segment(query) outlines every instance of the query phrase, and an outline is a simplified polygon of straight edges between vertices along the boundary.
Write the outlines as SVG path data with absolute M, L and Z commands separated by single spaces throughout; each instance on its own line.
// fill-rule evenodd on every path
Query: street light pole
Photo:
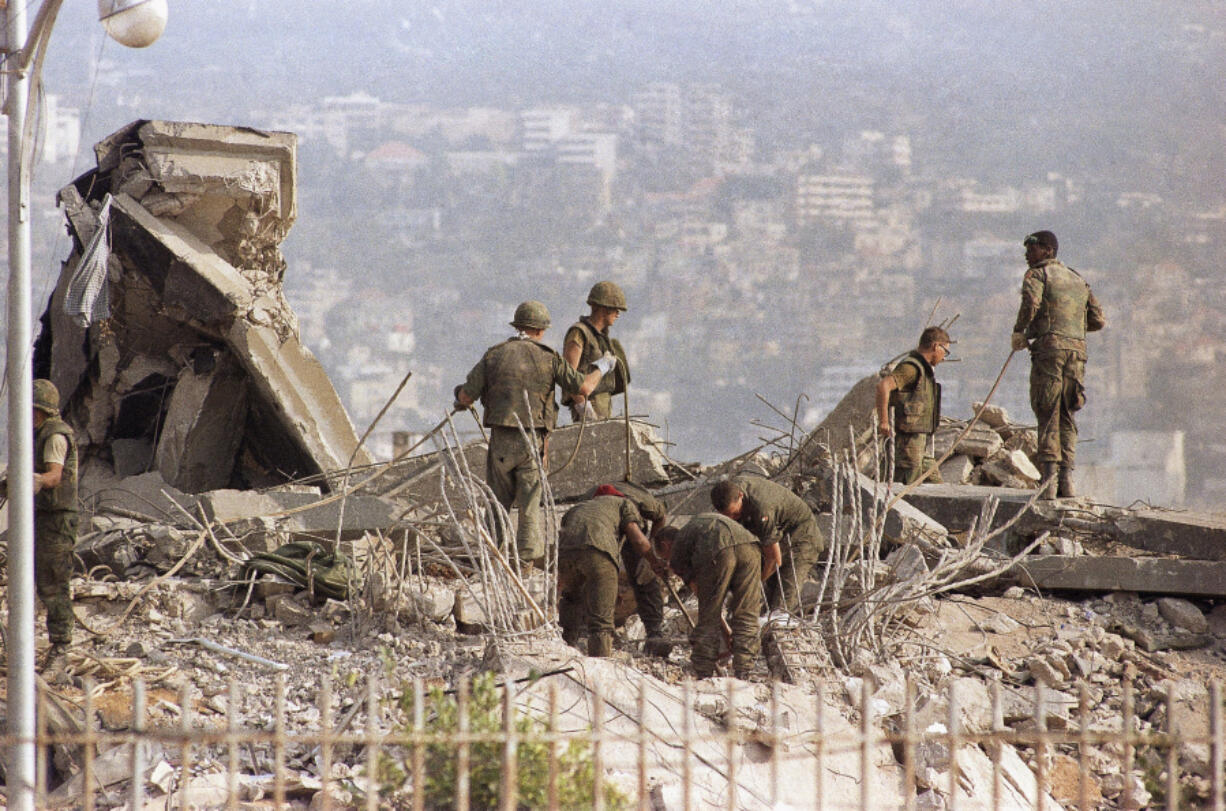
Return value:
M 6 348 L 8 397 L 8 545 L 7 730 L 13 741 L 7 763 L 7 808 L 11 811 L 35 811 L 36 721 L 34 618 L 34 531 L 31 296 L 30 199 L 33 156 L 28 153 L 33 142 L 28 112 L 31 65 L 36 72 L 62 0 L 43 0 L 31 27 L 27 27 L 26 0 L 0 0 L 5 40 L 3 68 L 7 84 L 3 107 L 8 129 L 8 248 L 9 270 Z M 99 17 L 112 37 L 128 47 L 146 47 L 158 38 L 165 26 L 167 13 L 166 0 L 99 0 Z

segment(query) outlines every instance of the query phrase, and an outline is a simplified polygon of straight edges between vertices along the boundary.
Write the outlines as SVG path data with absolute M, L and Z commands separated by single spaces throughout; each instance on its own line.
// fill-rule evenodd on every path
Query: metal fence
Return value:
M 627 807 L 643 808 L 1049 808 L 1141 807 L 1146 791 L 1133 788 L 1148 781 L 1159 806 L 1224 808 L 1226 749 L 1221 684 L 1207 686 L 1207 734 L 1188 734 L 1173 722 L 1174 691 L 1167 691 L 1165 729 L 1138 732 L 1137 703 L 1126 679 L 1117 729 L 1092 730 L 1089 688 L 1079 684 L 1079 705 L 1061 729 L 1050 728 L 1049 690 L 1036 689 L 1032 720 L 1021 729 L 1005 727 L 999 684 L 992 689 L 992 721 L 988 729 L 969 729 L 954 689 L 949 690 L 945 728 L 919 730 L 915 688 L 908 681 L 902 711 L 880 719 L 866 682 L 858 699 L 837 710 L 821 688 L 809 695 L 812 723 L 785 723 L 784 714 L 798 712 L 794 702 L 785 708 L 778 684 L 750 686 L 735 681 L 666 685 L 647 679 L 609 699 L 598 681 L 582 686 L 567 715 L 556 679 L 502 680 L 485 688 L 494 705 L 478 707 L 472 683 L 465 679 L 446 693 L 419 680 L 382 694 L 373 679 L 345 713 L 336 713 L 333 687 L 325 681 L 316 694 L 317 722 L 311 729 L 290 729 L 284 675 L 278 675 L 272 715 L 257 723 L 239 721 L 243 690 L 230 682 L 224 723 L 210 723 L 193 711 L 193 689 L 182 689 L 175 726 L 149 729 L 144 683 L 132 682 L 132 719 L 128 732 L 100 730 L 94 715 L 101 692 L 87 683 L 79 706 L 54 693 L 40 692 L 36 800 L 38 808 L 239 808 L 261 792 L 268 808 L 303 807 L 317 793 L 311 808 L 561 808 L 577 780 L 591 780 L 590 808 L 602 809 L 619 803 L 600 787 L 614 780 Z M 1189 745 L 1207 749 L 1209 796 L 1181 800 L 1182 754 Z M 1102 800 L 1088 760 L 1092 747 L 1115 753 L 1120 775 L 1134 775 L 1111 800 Z M 1079 764 L 1076 789 L 1053 804 L 1049 766 L 1055 752 Z M 440 776 L 441 761 L 455 780 L 445 803 L 427 796 L 426 781 Z M 65 709 L 85 719 L 76 731 L 47 732 Z M 746 690 L 757 691 L 755 724 L 737 721 Z M 650 710 L 660 695 L 675 695 L 677 715 L 666 719 Z M 59 777 L 72 776 L 51 792 L 46 779 L 57 746 Z M 588 769 L 576 772 L 566 752 L 573 741 L 582 749 Z M 719 707 L 716 722 L 695 706 L 699 690 Z M 478 768 L 497 770 L 496 787 L 474 785 Z M 197 793 L 202 768 L 215 778 L 208 798 Z M 532 803 L 518 795 L 530 782 L 538 794 Z M 1031 765 L 1018 770 L 1017 747 L 1026 751 Z M 261 772 L 260 789 L 249 789 L 252 772 Z M 333 767 L 348 758 L 346 777 Z M 589 723 L 574 723 L 576 706 Z

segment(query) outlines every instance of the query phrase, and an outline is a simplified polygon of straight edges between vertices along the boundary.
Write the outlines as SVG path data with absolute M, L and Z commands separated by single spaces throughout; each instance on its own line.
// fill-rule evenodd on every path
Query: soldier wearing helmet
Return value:
M 44 666 L 45 672 L 62 672 L 68 647 L 71 643 L 74 620 L 69 582 L 73 567 L 73 555 L 77 534 L 77 449 L 73 430 L 59 415 L 59 392 L 50 380 L 38 379 L 33 382 L 33 423 L 36 431 L 34 452 L 35 472 L 33 483 L 35 499 L 35 579 L 37 592 L 46 609 L 48 634 L 51 644 Z
M 563 345 L 563 357 L 570 366 L 582 372 L 590 371 L 596 359 L 608 353 L 614 354 L 620 360 L 613 373 L 603 378 L 586 401 L 593 409 L 590 413 L 601 419 L 607 419 L 611 416 L 613 395 L 623 392 L 630 380 L 628 367 L 621 344 L 609 336 L 609 329 L 627 307 L 625 295 L 618 285 L 610 281 L 600 281 L 592 287 L 587 299 L 592 312 L 568 328 Z M 580 397 L 563 398 L 563 403 L 570 406 L 574 420 L 580 421 L 586 400 Z
M 585 376 L 566 364 L 556 352 L 541 341 L 550 321 L 548 309 L 539 301 L 525 301 L 518 306 L 511 324 L 518 331 L 514 337 L 488 349 L 455 392 L 457 405 L 466 409 L 480 399 L 483 409 L 483 424 L 490 429 L 485 479 L 501 504 L 509 510 L 513 505 L 519 509 L 517 547 L 520 560 L 525 563 L 542 560 L 545 552 L 540 513 L 542 487 L 534 456 L 544 452 L 548 433 L 556 427 L 557 408 L 553 387 L 560 386 L 565 394 L 587 396 L 617 363 L 614 355 L 599 358 Z M 521 428 L 528 433 L 533 445 L 526 444 Z

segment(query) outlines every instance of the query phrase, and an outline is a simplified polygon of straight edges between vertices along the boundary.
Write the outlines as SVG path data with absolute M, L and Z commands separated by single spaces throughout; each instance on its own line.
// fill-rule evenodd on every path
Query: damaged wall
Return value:
M 79 432 L 82 458 L 102 461 L 121 477 L 157 470 L 174 487 L 190 493 L 229 486 L 259 487 L 346 466 L 357 445 L 357 434 L 322 367 L 299 339 L 296 319 L 282 292 L 286 264 L 278 247 L 296 218 L 296 139 L 294 134 L 179 122 L 135 121 L 95 145 L 98 166 L 59 192 L 74 247 L 43 317 L 43 329 L 36 346 L 36 374 L 51 378 L 60 390 L 66 417 Z M 84 328 L 66 314 L 63 306 L 68 284 L 98 223 L 105 195 L 111 194 L 111 252 L 106 264 L 111 316 Z M 361 450 L 353 462 L 367 464 L 370 456 Z

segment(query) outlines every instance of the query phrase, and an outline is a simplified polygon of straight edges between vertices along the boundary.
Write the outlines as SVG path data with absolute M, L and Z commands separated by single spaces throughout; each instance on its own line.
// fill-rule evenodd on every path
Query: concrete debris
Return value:
M 1018 566 L 1015 575 L 1019 582 L 1049 590 L 1101 591 L 1121 591 L 1226 598 L 1226 562 L 1124 557 L 1047 555 L 1030 557 Z
M 1163 597 L 1156 601 L 1157 608 L 1162 617 L 1175 627 L 1198 634 L 1202 634 L 1208 631 L 1209 627 L 1208 621 L 1202 612 L 1190 601 L 1178 598 Z
M 60 390 L 65 418 L 79 430 L 83 486 L 108 470 L 120 477 L 155 471 L 178 490 L 191 493 L 234 485 L 268 486 L 357 463 L 370 463 L 334 390 L 317 361 L 298 340 L 296 322 L 280 288 L 286 266 L 278 247 L 295 218 L 295 136 L 187 123 L 150 121 L 131 124 L 96 145 L 99 166 L 60 191 L 75 249 L 64 267 L 36 346 L 36 375 L 50 377 Z M 97 223 L 95 211 L 105 190 L 113 192 L 108 286 L 113 315 L 105 326 L 79 327 L 62 309 L 66 286 Z

